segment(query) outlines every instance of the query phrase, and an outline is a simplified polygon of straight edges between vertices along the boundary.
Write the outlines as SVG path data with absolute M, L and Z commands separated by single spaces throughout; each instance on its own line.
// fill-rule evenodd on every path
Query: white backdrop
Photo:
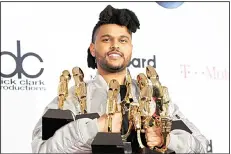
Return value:
M 22 75 L 21 79 L 18 78 L 18 74 L 9 78 L 1 77 L 1 92 L 2 148 L 2 152 L 31 152 L 31 146 L 32 132 L 46 105 L 56 96 L 58 83 L 61 72 L 65 69 L 71 70 L 74 66 L 80 66 L 84 71 L 88 80 L 94 74 L 94 70 L 87 68 L 87 49 L 90 43 L 92 31 L 94 26 L 98 20 L 99 14 L 108 4 L 110 4 L 114 7 L 132 9 L 139 18 L 142 27 L 133 36 L 133 58 L 153 59 L 154 54 L 156 59 L 156 68 L 160 76 L 161 83 L 167 86 L 173 101 L 177 104 L 188 119 L 196 125 L 205 136 L 213 141 L 213 152 L 228 153 L 229 145 L 229 75 L 229 3 L 219 2 L 186 2 L 176 9 L 166 9 L 154 2 L 117 2 L 111 3 L 104 2 L 92 3 L 75 2 L 69 3 L 33 3 L 25 2 L 23 3 L 2 3 L 1 10 L 1 46 L 1 52 L 7 51 L 17 55 L 17 40 L 20 40 L 21 48 L 21 57 L 28 52 L 32 52 L 37 54 L 42 58 L 43 62 L 32 56 L 26 57 L 22 64 L 22 68 L 29 74 L 37 74 L 42 67 L 44 69 L 43 73 L 36 78 L 32 79 Z M 1 73 L 7 74 L 11 73 L 17 68 L 13 58 L 8 55 L 1 55 Z M 134 78 L 138 73 L 144 72 L 144 68 L 135 68 L 130 65 L 130 71 Z M 18 70 L 20 70 L 20 61 L 23 58 L 17 58 L 18 62 Z M 16 90 L 18 86 L 23 88 L 20 90 Z M 33 81 L 37 81 L 35 86 Z M 73 85 L 73 79 L 70 85 Z

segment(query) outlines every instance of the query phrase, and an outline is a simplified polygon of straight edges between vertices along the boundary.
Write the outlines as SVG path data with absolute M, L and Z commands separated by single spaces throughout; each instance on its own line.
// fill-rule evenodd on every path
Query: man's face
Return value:
M 92 55 L 96 57 L 97 63 L 97 67 L 101 67 L 104 70 L 111 73 L 118 72 L 124 70 L 128 65 L 131 59 L 132 49 L 131 34 L 129 34 L 128 29 L 124 26 L 122 26 L 114 24 L 108 24 L 100 26 L 96 33 L 95 42 L 95 43 L 91 45 L 92 47 L 92 52 L 91 50 Z

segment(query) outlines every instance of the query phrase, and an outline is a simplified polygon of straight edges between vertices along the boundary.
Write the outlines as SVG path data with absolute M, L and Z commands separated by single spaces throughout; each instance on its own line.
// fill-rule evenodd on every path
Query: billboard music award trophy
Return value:
M 142 105 L 148 110 L 146 110 L 148 114 L 143 114 L 142 123 L 143 121 L 143 128 L 151 126 L 160 127 L 162 132 L 164 142 L 163 143 L 161 147 L 151 147 L 148 149 L 144 149 L 145 153 L 148 152 L 149 154 L 151 149 L 155 153 L 168 153 L 174 154 L 175 152 L 167 148 L 167 139 L 169 138 L 169 134 L 172 129 L 172 121 L 169 114 L 168 107 L 170 100 L 169 94 L 168 92 L 168 88 L 164 86 L 162 86 L 159 80 L 159 77 L 154 67 L 150 66 L 146 66 L 146 73 L 147 77 L 143 74 L 138 75 L 138 84 L 140 79 L 142 81 L 140 85 L 141 95 L 143 99 L 146 98 L 144 102 L 141 102 L 141 104 L 146 103 L 146 105 Z M 155 112 L 153 112 L 152 108 L 153 108 L 151 99 L 152 99 L 156 102 Z M 148 87 L 148 82 L 147 78 L 148 79 L 152 82 L 151 89 L 149 85 Z
M 84 75 L 82 70 L 78 67 L 74 67 L 72 70 L 74 81 L 75 79 L 75 94 L 78 100 L 78 104 L 74 105 L 79 106 L 80 110 L 76 116 L 71 110 L 63 108 L 65 107 L 65 102 L 68 96 L 68 84 L 71 79 L 71 76 L 69 71 L 68 70 L 64 70 L 61 75 L 59 84 L 58 89 L 58 98 L 57 96 L 58 102 L 57 109 L 48 109 L 42 118 L 42 140 L 46 140 L 53 136 L 56 131 L 58 129 L 72 121 L 82 118 L 88 118 L 92 119 L 100 117 L 98 113 L 87 113 L 86 98 L 87 92 L 86 88 L 86 84 L 84 81 Z
M 171 130 L 172 122 L 168 116 L 168 107 L 169 97 L 168 92 L 166 87 L 162 87 L 159 81 L 158 75 L 153 67 L 149 66 L 146 69 L 147 78 L 143 73 L 137 74 L 137 82 L 140 92 L 138 102 L 133 102 L 132 96 L 130 92 L 129 82 L 125 82 L 127 89 L 127 93 L 124 100 L 121 104 L 123 113 L 123 115 L 127 108 L 129 112 L 128 115 L 129 125 L 127 133 L 124 135 L 122 135 L 123 141 L 126 141 L 130 134 L 132 136 L 131 132 L 135 130 L 136 134 L 136 142 L 130 143 L 133 145 L 132 152 L 139 153 L 176 153 L 166 148 L 166 142 L 167 138 Z M 141 130 L 153 126 L 160 127 L 162 131 L 163 137 L 164 142 L 162 147 L 147 147 L 147 145 L 144 133 L 141 133 Z M 151 81 L 152 85 L 149 85 L 149 80 Z M 155 108 L 155 100 L 157 100 Z M 134 145 L 137 146 L 134 149 Z
M 121 134 L 120 132 L 116 133 L 112 132 L 112 116 L 117 112 L 121 112 L 121 106 L 122 105 L 118 104 L 118 96 L 120 92 L 120 86 L 117 80 L 113 79 L 109 82 L 109 87 L 108 91 L 106 111 L 107 118 L 106 122 L 107 130 L 109 132 L 98 132 L 92 143 L 91 148 L 92 146 L 92 153 L 96 154 L 109 153 L 116 153 L 114 154 L 124 153 L 124 147 L 122 139 Z
M 135 148 L 134 147 L 133 139 L 135 138 L 136 141 L 138 141 L 138 145 L 140 148 L 144 148 L 144 145 L 142 144 L 141 137 L 141 116 L 139 110 L 139 104 L 138 102 L 134 102 L 132 92 L 132 79 L 129 71 L 127 68 L 127 73 L 125 81 L 126 91 L 125 97 L 121 103 L 123 117 L 124 115 L 126 119 L 127 117 L 128 123 L 128 128 L 124 134 L 123 133 L 122 137 L 124 144 L 125 148 L 126 147 L 125 152 L 130 153 L 135 152 L 137 152 L 133 149 L 138 149 L 137 148 L 135 144 Z M 135 137 L 130 137 L 133 136 Z

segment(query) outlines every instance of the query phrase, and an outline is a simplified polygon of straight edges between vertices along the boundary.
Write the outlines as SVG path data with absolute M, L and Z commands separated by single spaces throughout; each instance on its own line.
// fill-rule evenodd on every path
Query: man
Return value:
M 92 41 L 88 50 L 88 66 L 94 69 L 97 68 L 97 73 L 95 79 L 87 82 L 87 112 L 92 113 L 96 112 L 100 114 L 100 118 L 94 119 L 83 118 L 69 123 L 58 130 L 56 132 L 52 137 L 45 141 L 42 140 L 42 123 L 40 118 L 33 132 L 32 151 L 38 153 L 60 152 L 65 153 L 91 153 L 91 144 L 98 132 L 107 132 L 107 128 L 105 125 L 107 119 L 105 115 L 108 85 L 111 79 L 116 79 L 123 86 L 126 75 L 128 65 L 131 59 L 132 51 L 132 33 L 136 32 L 140 25 L 139 20 L 133 12 L 127 9 L 116 9 L 109 5 L 100 13 L 100 17 L 98 22 L 93 29 L 92 37 Z M 168 148 L 178 153 L 187 153 L 192 152 L 199 153 L 203 153 L 207 152 L 208 141 L 206 139 L 193 124 L 188 121 L 178 109 L 176 105 L 170 103 L 169 110 L 174 120 L 181 119 L 189 128 L 192 132 L 192 134 L 180 129 L 178 129 L 171 131 L 169 139 L 167 143 Z M 163 138 L 159 128 L 153 127 L 149 127 L 145 131 L 147 146 L 152 147 L 161 147 L 163 143 Z M 74 86 L 69 91 L 69 95 L 63 107 L 72 111 L 73 113 L 78 114 L 78 109 L 75 104 L 78 104 L 74 91 Z M 120 132 L 122 122 L 121 113 L 115 113 L 112 119 L 112 132 Z M 134 102 L 137 102 L 138 96 L 138 89 L 135 81 L 132 82 L 132 91 Z M 58 98 L 55 98 L 45 109 L 44 114 L 49 108 L 58 109 Z

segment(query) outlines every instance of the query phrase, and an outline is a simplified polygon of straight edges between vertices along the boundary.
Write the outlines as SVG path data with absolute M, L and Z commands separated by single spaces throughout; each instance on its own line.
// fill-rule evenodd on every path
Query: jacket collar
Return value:
M 97 88 L 101 88 L 107 90 L 109 89 L 109 87 L 107 83 L 103 77 L 99 74 L 98 69 L 96 72 L 95 81 Z
M 109 88 L 109 87 L 107 83 L 103 77 L 99 74 L 98 69 L 96 72 L 95 81 L 96 89 L 100 88 L 100 90 L 102 90 L 106 92 L 106 94 Z M 134 101 L 137 101 L 138 97 L 137 99 L 137 95 L 139 94 L 139 92 L 136 81 L 134 80 L 132 80 L 132 93 Z M 121 100 L 121 97 L 119 93 L 118 100 Z M 129 71 L 127 67 L 126 71 Z

